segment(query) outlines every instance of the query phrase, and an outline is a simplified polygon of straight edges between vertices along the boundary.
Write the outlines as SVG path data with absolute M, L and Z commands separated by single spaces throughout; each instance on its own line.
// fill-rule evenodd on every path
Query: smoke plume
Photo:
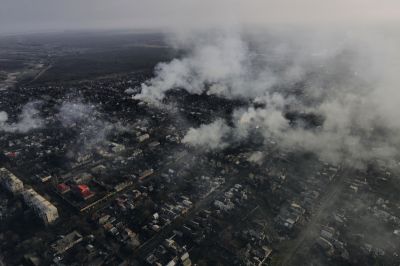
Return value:
M 78 134 L 78 138 L 75 142 L 79 143 L 78 148 L 80 152 L 88 151 L 97 145 L 104 142 L 109 134 L 118 130 L 125 130 L 124 126 L 118 123 L 113 123 L 108 121 L 103 118 L 103 114 L 99 111 L 95 105 L 76 100 L 77 101 L 72 101 L 64 102 L 59 108 L 57 116 L 58 119 L 64 127 L 75 129 Z
M 40 116 L 40 112 L 37 108 L 40 103 L 41 102 L 36 101 L 30 102 L 24 105 L 21 112 L 18 117 L 17 121 L 12 123 L 8 122 L 9 118 L 7 112 L 3 111 L 0 112 L 0 131 L 12 133 L 26 133 L 33 129 L 37 129 L 43 127 L 44 123 L 43 119 Z
M 95 145 L 104 141 L 107 135 L 112 128 L 112 124 L 105 121 L 101 118 L 101 114 L 96 110 L 95 106 L 81 102 L 82 101 L 77 101 L 73 102 L 65 102 L 60 106 L 59 111 L 57 115 L 58 119 L 64 127 L 68 127 L 73 128 L 78 132 L 78 137 L 77 141 L 79 144 L 79 150 L 82 151 L 90 150 Z
M 314 152 L 324 160 L 334 163 L 346 162 L 361 166 L 368 160 L 377 160 L 391 162 L 397 157 L 400 140 L 400 121 L 396 118 L 397 108 L 400 103 L 400 94 L 397 87 L 400 83 L 396 73 L 400 70 L 399 59 L 396 47 L 397 40 L 387 32 L 385 41 L 378 33 L 359 30 L 350 35 L 343 31 L 333 33 L 282 31 L 260 31 L 254 34 L 235 31 L 227 31 L 193 35 L 177 42 L 186 53 L 184 57 L 175 59 L 168 63 L 160 63 L 155 70 L 155 76 L 141 85 L 141 93 L 134 98 L 156 103 L 162 102 L 167 91 L 175 89 L 184 89 L 193 94 L 204 94 L 215 95 L 219 97 L 243 99 L 253 103 L 246 108 L 237 109 L 232 116 L 232 126 L 220 119 L 210 124 L 190 129 L 183 142 L 198 147 L 221 149 L 227 146 L 229 141 L 242 141 L 249 137 L 250 133 L 256 131 L 266 140 L 274 140 L 280 148 L 287 150 L 297 150 Z
M 222 119 L 216 119 L 213 123 L 206 125 L 202 125 L 198 128 L 191 128 L 182 140 L 182 143 L 192 146 L 196 147 L 203 150 L 213 150 L 226 148 L 228 144 L 225 139 L 231 130 L 225 123 Z

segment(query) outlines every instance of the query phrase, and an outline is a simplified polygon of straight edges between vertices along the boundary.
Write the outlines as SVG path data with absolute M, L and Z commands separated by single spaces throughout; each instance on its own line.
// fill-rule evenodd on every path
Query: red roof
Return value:
M 81 194 L 87 193 L 89 192 L 90 194 L 90 190 L 88 186 L 83 184 L 79 185 L 78 184 L 77 188 Z
M 17 157 L 18 153 L 16 152 L 7 152 L 5 155 L 9 157 L 13 157 L 13 158 Z
M 82 191 L 81 194 L 82 197 L 85 198 L 92 196 L 94 194 L 90 191 L 89 190 L 85 191 Z
M 66 191 L 70 189 L 70 187 L 64 183 L 61 183 L 57 185 L 57 189 L 62 192 Z

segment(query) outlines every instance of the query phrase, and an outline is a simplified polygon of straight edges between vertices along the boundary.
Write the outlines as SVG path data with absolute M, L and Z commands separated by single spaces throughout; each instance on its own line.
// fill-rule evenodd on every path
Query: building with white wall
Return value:
M 27 205 L 34 209 L 35 213 L 40 217 L 45 224 L 50 224 L 52 223 L 59 217 L 57 208 L 34 190 L 32 189 L 28 189 L 24 191 L 23 190 L 22 194 L 25 201 Z

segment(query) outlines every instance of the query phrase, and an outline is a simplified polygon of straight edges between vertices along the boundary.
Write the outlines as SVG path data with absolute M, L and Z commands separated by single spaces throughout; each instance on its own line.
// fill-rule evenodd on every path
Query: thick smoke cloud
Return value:
M 185 143 L 196 147 L 221 148 L 226 147 L 228 139 L 236 141 L 246 140 L 252 132 L 258 132 L 266 141 L 274 140 L 281 149 L 308 151 L 315 152 L 324 160 L 335 163 L 347 162 L 361 167 L 366 161 L 378 159 L 387 163 L 392 162 L 398 154 L 400 139 L 400 121 L 396 119 L 397 109 L 400 104 L 399 79 L 396 74 L 400 70 L 399 57 L 395 45 L 397 40 L 387 33 L 385 41 L 375 33 L 360 30 L 351 36 L 344 33 L 323 33 L 270 32 L 245 35 L 237 32 L 227 31 L 193 35 L 180 46 L 187 50 L 187 55 L 157 66 L 153 78 L 142 84 L 140 93 L 135 98 L 157 103 L 161 102 L 168 90 L 182 88 L 193 94 L 207 93 L 227 98 L 238 98 L 254 102 L 249 107 L 236 110 L 232 116 L 233 126 L 219 120 L 211 124 L 190 129 L 184 139 Z M 314 125 L 309 125 L 310 117 L 318 117 L 321 123 Z M 296 113 L 297 119 L 288 119 L 288 113 Z
M 12 123 L 8 122 L 9 118 L 7 113 L 4 111 L 0 111 L 0 131 L 12 133 L 26 133 L 32 130 L 40 128 L 44 126 L 44 120 L 40 116 L 40 112 L 37 108 L 40 103 L 36 101 L 34 102 L 30 102 L 24 105 L 20 114 L 17 121 Z
M 231 130 L 225 123 L 222 119 L 216 119 L 213 123 L 206 125 L 202 125 L 198 128 L 191 128 L 182 140 L 182 143 L 191 145 L 203 150 L 211 150 L 222 149 L 228 146 L 228 141 L 227 143 L 225 139 Z
M 156 76 L 152 79 L 142 85 L 142 90 L 141 94 L 136 96 L 137 99 L 160 100 L 164 97 L 164 93 L 172 88 L 183 88 L 192 93 L 199 94 L 203 92 L 207 84 L 212 84 L 209 90 L 210 93 L 216 94 L 241 93 L 242 86 L 251 79 L 249 69 L 251 65 L 248 49 L 238 36 L 222 33 L 222 35 L 217 35 L 210 39 L 210 36 L 205 36 L 204 41 L 200 38 L 195 42 L 192 43 L 193 49 L 187 57 L 180 59 L 176 59 L 168 63 L 161 63 L 156 68 Z

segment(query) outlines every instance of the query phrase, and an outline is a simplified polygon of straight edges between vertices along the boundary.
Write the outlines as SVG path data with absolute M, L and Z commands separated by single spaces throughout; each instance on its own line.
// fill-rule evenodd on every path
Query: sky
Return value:
M 273 24 L 308 24 L 315 25 L 360 23 L 358 24 L 395 23 L 400 22 L 400 1 L 394 0 L 283 0 L 276 1 L 272 0 L 111 0 L 0 0 L 0 33 L 35 32 L 45 31 L 130 28 L 135 29 L 160 28 L 184 28 L 242 24 L 267 26 Z

